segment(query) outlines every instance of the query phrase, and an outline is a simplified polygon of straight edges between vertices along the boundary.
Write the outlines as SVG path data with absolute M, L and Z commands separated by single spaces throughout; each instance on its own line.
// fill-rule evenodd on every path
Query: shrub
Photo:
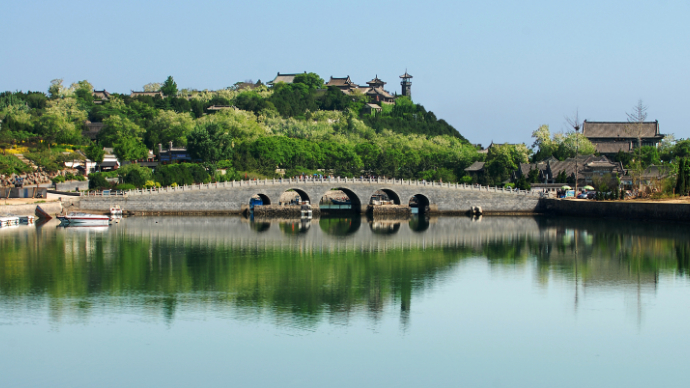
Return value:
M 41 167 L 47 172 L 55 172 L 60 170 L 60 166 L 56 159 L 56 156 L 48 150 L 44 150 L 42 151 L 32 152 L 28 152 L 24 154 L 25 157 L 33 162 L 36 166 Z
M 161 184 L 152 180 L 147 180 L 144 186 L 146 188 L 157 188 L 161 187 Z
M 31 167 L 30 167 L 22 162 L 16 157 L 12 155 L 0 155 L 0 174 L 4 174 L 7 175 L 27 173 L 32 171 Z
M 216 168 L 219 169 L 229 169 L 233 167 L 232 161 L 228 160 L 222 160 L 218 162 L 217 161 Z
M 136 189 L 137 188 L 135 185 L 128 183 L 121 183 L 123 184 L 118 184 L 116 187 L 117 190 L 121 190 L 123 191 Z
M 157 168 L 154 176 L 155 180 L 164 186 L 170 186 L 174 183 L 181 185 L 188 185 L 196 183 L 206 183 L 210 182 L 211 178 L 205 168 L 197 164 L 187 163 L 180 163 L 160 166 Z
M 76 180 L 75 179 L 75 177 L 73 173 L 69 172 L 65 174 L 64 179 L 66 181 Z
M 98 189 L 96 190 L 109 189 L 111 186 L 111 182 L 107 181 L 105 173 L 100 173 L 96 172 L 89 175 L 89 189 Z
M 85 176 L 81 175 L 76 175 L 74 178 L 78 181 L 85 181 L 88 179 Z
M 148 180 L 152 180 L 153 175 L 150 169 L 135 163 L 133 163 L 124 166 L 118 170 L 118 175 L 121 179 L 122 183 L 131 184 L 138 188 L 143 187 Z
M 460 183 L 471 184 L 472 182 L 472 177 L 468 175 L 465 176 L 464 176 L 460 179 Z
M 58 175 L 53 178 L 50 180 L 54 183 L 61 183 L 66 181 L 66 177 L 61 175 Z

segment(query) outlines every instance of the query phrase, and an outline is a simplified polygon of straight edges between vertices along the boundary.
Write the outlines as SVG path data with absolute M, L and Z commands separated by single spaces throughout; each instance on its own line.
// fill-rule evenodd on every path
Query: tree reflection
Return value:
M 300 221 L 279 223 L 279 230 L 269 229 L 270 223 L 250 223 L 251 230 L 263 231 L 232 239 L 241 230 L 249 232 L 245 226 L 223 231 L 221 238 L 214 240 L 202 234 L 191 236 L 189 230 L 199 230 L 198 225 L 156 235 L 147 227 L 123 226 L 105 233 L 50 228 L 4 231 L 0 236 L 0 308 L 35 298 L 48 298 L 54 319 L 74 311 L 82 315 L 92 314 L 94 305 L 123 303 L 121 298 L 132 299 L 130 304 L 158 310 L 167 321 L 174 321 L 176 312 L 192 303 L 216 305 L 227 308 L 243 307 L 259 315 L 267 313 L 297 319 L 304 324 L 315 324 L 324 316 L 347 318 L 352 311 L 364 311 L 376 321 L 387 307 L 399 308 L 402 325 L 409 322 L 413 296 L 429 288 L 465 258 L 483 257 L 492 267 L 536 266 L 539 281 L 544 283 L 554 276 L 576 281 L 587 287 L 657 286 L 660 273 L 687 277 L 690 264 L 690 242 L 686 241 L 688 226 L 605 222 L 600 220 L 540 219 L 525 222 L 487 217 L 479 224 L 463 218 L 437 221 L 421 232 L 414 222 L 375 221 L 367 228 L 360 228 L 360 218 L 320 219 L 318 228 L 310 228 Z M 345 245 L 329 246 L 323 239 L 347 237 Z M 422 243 L 414 245 L 412 240 L 421 234 Z M 204 230 L 220 229 L 211 223 Z

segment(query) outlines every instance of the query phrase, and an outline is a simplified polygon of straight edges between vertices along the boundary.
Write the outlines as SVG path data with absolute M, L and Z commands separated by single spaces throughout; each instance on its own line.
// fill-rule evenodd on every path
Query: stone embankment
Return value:
M 0 214 L 10 214 L 22 216 L 27 215 L 35 215 L 35 210 L 37 205 L 41 207 L 43 210 L 52 215 L 58 214 L 64 211 L 66 212 L 75 211 L 79 205 L 79 198 L 69 198 L 62 201 L 51 201 L 47 202 L 43 201 L 37 201 L 32 203 L 0 205 Z
M 546 213 L 551 215 L 562 216 L 592 217 L 597 218 L 606 217 L 628 219 L 669 221 L 686 222 L 690 221 L 690 204 L 655 202 L 617 201 L 599 201 L 577 200 L 555 199 L 544 199 L 544 206 Z
M 288 205 L 284 206 L 278 205 L 264 205 L 262 206 L 255 206 L 253 212 L 255 217 L 264 218 L 270 218 L 297 219 L 301 217 L 301 206 L 295 205 Z M 315 218 L 320 216 L 320 212 L 318 208 L 312 209 L 312 217 Z
M 391 216 L 397 218 L 406 219 L 411 216 L 411 207 L 404 205 L 369 205 L 368 213 L 375 217 L 386 216 Z

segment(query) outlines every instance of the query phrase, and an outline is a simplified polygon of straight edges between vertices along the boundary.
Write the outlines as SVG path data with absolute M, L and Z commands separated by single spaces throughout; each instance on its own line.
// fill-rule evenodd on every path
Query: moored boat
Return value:
M 4 227 L 8 226 L 17 225 L 21 222 L 18 216 L 10 215 L 0 215 L 0 227 Z
M 114 205 L 110 207 L 110 214 L 113 215 L 117 215 L 121 216 L 123 213 L 122 208 L 118 205 Z
M 71 225 L 79 224 L 90 225 L 109 225 L 110 219 L 107 215 L 103 215 L 84 213 L 80 213 L 72 212 L 66 215 L 61 215 L 57 217 L 61 222 L 62 224 Z
M 351 205 L 351 200 L 348 198 L 344 198 L 340 199 L 336 198 L 331 198 L 331 203 L 335 205 Z
M 301 203 L 301 209 L 300 207 L 301 213 L 301 217 L 302 219 L 311 220 L 312 218 L 312 208 L 309 202 L 310 201 L 305 201 Z
M 26 215 L 24 216 L 19 216 L 19 219 L 20 223 L 25 224 L 30 224 L 28 225 L 34 224 L 35 218 L 34 216 L 30 215 Z
M 35 211 L 36 216 L 43 219 L 49 220 L 53 218 L 51 215 L 46 212 L 39 206 L 37 204 Z

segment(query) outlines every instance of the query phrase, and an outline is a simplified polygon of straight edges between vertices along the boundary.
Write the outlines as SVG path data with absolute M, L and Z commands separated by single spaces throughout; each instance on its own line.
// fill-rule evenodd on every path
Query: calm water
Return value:
M 580 219 L 511 218 L 444 218 L 403 222 L 372 222 L 360 218 L 263 223 L 237 218 L 134 217 L 108 228 L 58 228 L 56 223 L 0 229 L 0 382 L 2 387 L 356 387 L 687 387 L 686 363 L 690 357 L 690 247 L 689 226 Z

